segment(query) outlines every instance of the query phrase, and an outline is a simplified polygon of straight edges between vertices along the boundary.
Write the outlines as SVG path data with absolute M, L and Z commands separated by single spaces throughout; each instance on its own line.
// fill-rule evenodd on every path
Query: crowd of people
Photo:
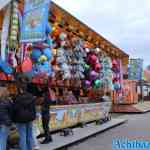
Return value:
M 11 95 L 6 87 L 1 87 L 0 90 L 0 150 L 4 150 L 9 149 L 8 140 L 8 135 L 9 137 L 11 127 L 15 125 L 15 129 L 16 128 L 19 135 L 19 149 L 22 150 L 38 150 L 40 149 L 39 145 L 38 138 L 44 137 L 44 140 L 40 142 L 42 143 L 40 144 L 46 144 L 52 141 L 52 138 L 49 129 L 50 114 L 49 110 L 50 100 L 48 93 L 48 89 L 45 87 L 42 91 L 41 89 L 41 93 L 40 97 L 33 96 L 32 92 L 28 92 L 27 84 L 25 84 L 20 82 L 17 86 L 18 89 L 17 94 L 15 97 Z M 36 107 L 37 99 L 40 99 L 41 110 L 42 120 L 42 124 L 44 133 L 39 135 L 38 137 L 36 134 L 36 129 L 37 127 L 35 121 L 37 113 L 36 112 Z

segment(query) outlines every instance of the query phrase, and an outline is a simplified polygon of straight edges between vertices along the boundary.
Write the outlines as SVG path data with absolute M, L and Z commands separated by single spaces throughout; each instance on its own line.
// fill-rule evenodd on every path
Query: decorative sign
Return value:
M 44 41 L 46 38 L 46 26 L 48 22 L 48 18 L 49 4 L 50 1 L 46 0 L 47 1 L 41 0 L 27 0 L 26 3 L 23 17 L 22 21 L 21 30 L 21 42 L 35 42 Z M 27 7 L 27 6 L 30 6 L 28 10 Z
M 143 67 L 143 60 L 141 59 L 130 59 L 129 64 L 128 75 L 128 79 L 131 80 L 141 80 L 142 79 Z
M 54 130 L 60 129 L 75 125 L 82 122 L 87 122 L 96 120 L 101 119 L 107 117 L 111 107 L 111 102 L 102 102 L 104 103 L 82 104 L 77 105 L 59 106 L 51 106 L 50 110 L 51 116 L 50 125 L 51 131 Z M 41 115 L 39 113 L 39 118 L 37 118 L 38 125 L 39 129 L 40 130 L 42 131 Z

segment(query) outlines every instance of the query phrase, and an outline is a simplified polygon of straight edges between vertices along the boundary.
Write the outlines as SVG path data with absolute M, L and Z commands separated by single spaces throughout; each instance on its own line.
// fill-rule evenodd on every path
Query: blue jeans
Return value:
M 19 123 L 18 122 L 17 127 L 19 134 L 19 138 L 20 136 L 19 140 L 19 144 L 20 150 L 32 150 L 33 146 L 32 142 L 33 144 L 33 130 L 32 132 L 33 128 L 32 130 L 33 126 L 31 121 L 30 123 Z
M 9 127 L 8 127 L 4 125 L 0 125 L 0 150 L 6 150 L 7 142 L 7 140 L 9 132 Z

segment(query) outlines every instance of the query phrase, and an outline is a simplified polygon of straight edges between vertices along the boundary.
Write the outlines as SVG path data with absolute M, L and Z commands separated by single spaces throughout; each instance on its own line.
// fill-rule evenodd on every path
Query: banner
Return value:
M 131 80 L 141 80 L 142 79 L 143 67 L 143 60 L 141 59 L 130 59 L 129 64 L 128 75 L 128 79 Z
M 35 4 L 32 2 L 37 2 L 37 0 L 27 0 L 26 3 L 23 17 L 22 21 L 21 30 L 21 42 L 35 42 L 44 41 L 46 38 L 46 27 L 48 22 L 48 18 L 49 4 L 47 3 L 48 1 L 46 0 L 46 4 L 44 0 L 39 0 L 39 2 L 40 3 L 36 3 L 36 5 L 32 5 Z M 28 6 L 31 5 L 30 8 L 27 9 L 26 7 Z M 40 1 L 41 2 L 43 2 L 41 5 Z
M 34 9 L 42 5 L 43 4 L 49 5 L 51 1 L 52 0 L 25 0 L 24 10 L 24 14 L 25 13 Z

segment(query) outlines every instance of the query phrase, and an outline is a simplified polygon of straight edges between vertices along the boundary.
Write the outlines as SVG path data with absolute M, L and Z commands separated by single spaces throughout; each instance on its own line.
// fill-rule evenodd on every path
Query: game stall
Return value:
M 0 52 L 1 56 L 0 61 L 0 76 L 1 84 L 5 84 L 12 93 L 16 91 L 15 82 L 19 74 L 20 77 L 26 77 L 32 86 L 30 90 L 35 95 L 38 93 L 36 87 L 41 87 L 42 85 L 46 85 L 56 94 L 56 100 L 50 107 L 51 118 L 50 125 L 51 131 L 69 127 L 88 122 L 99 120 L 103 120 L 104 122 L 109 119 L 109 112 L 113 101 L 101 101 L 100 98 L 106 93 L 121 93 L 123 82 L 123 75 L 127 68 L 129 56 L 124 52 L 100 35 L 86 25 L 58 6 L 49 0 L 37 0 L 31 1 L 29 0 L 21 1 L 13 1 L 6 5 L 0 12 L 1 46 Z M 40 111 L 37 120 L 40 130 L 42 130 L 41 127 Z

